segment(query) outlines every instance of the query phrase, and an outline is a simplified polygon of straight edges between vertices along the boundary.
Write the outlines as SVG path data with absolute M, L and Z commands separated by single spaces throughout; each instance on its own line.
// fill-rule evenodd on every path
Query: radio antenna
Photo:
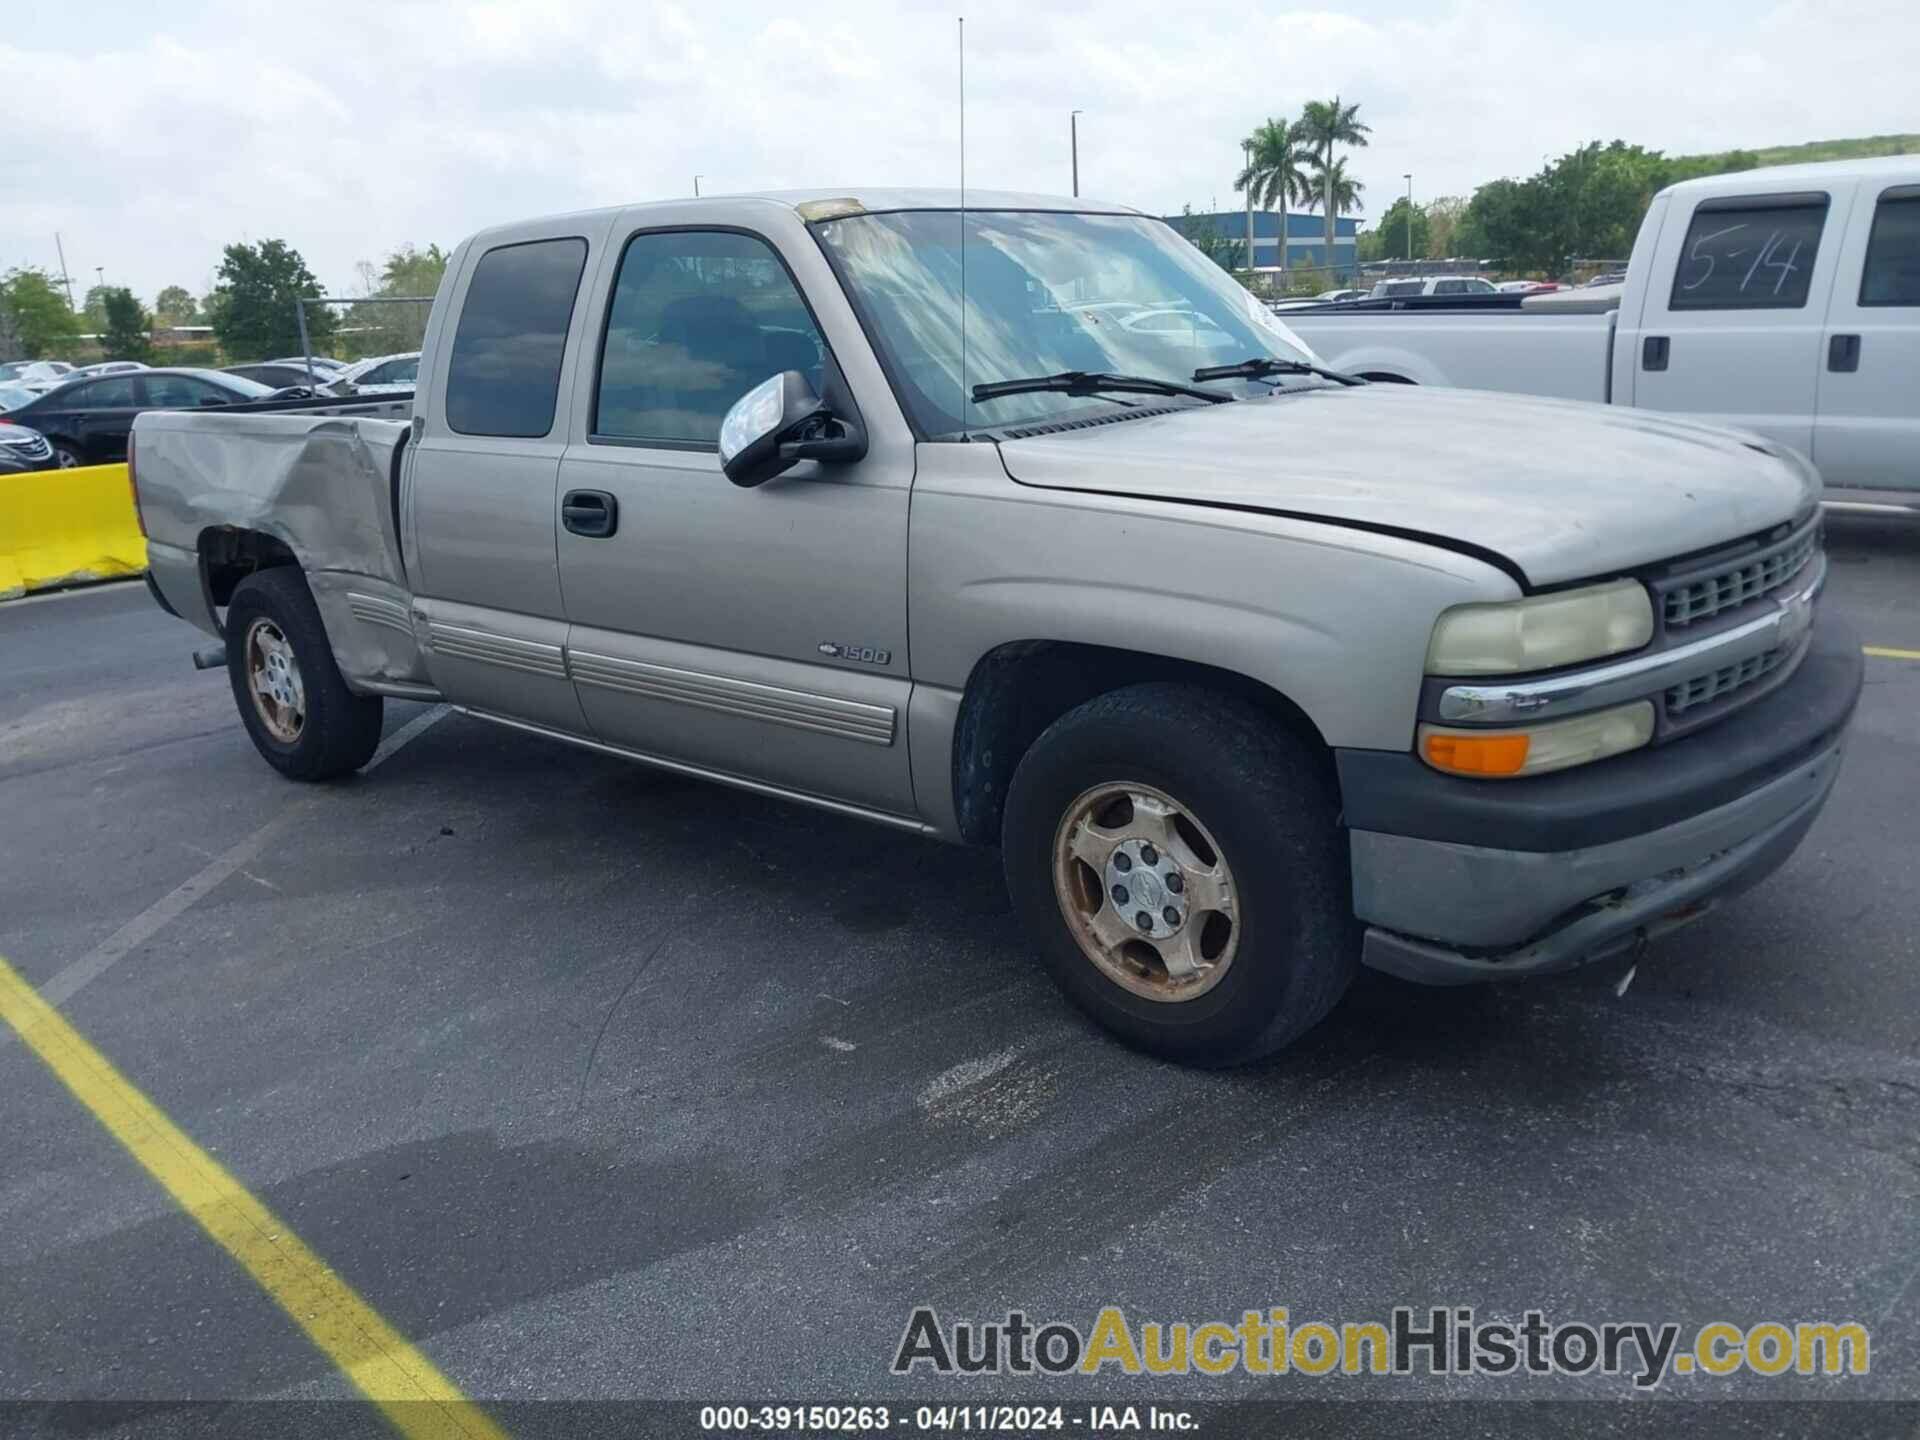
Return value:
M 962 425 L 963 439 L 970 428 L 970 392 L 968 384 L 966 253 L 966 213 L 965 74 L 964 17 L 958 17 L 959 129 L 959 258 L 960 280 L 960 321 Z

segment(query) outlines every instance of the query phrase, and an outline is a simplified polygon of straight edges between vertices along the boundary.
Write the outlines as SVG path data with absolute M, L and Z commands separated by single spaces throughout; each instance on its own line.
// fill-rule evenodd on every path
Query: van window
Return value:
M 767 377 L 796 369 L 819 391 L 827 350 L 806 306 L 783 264 L 766 242 L 754 236 L 724 231 L 673 231 L 636 234 L 623 254 L 611 301 L 603 343 L 592 433 L 597 437 L 655 442 L 689 448 L 716 447 L 721 420 L 736 400 Z
M 1766 196 L 1702 202 L 1693 214 L 1676 271 L 1669 310 L 1803 308 L 1807 302 L 1821 235 L 1828 211 L 1828 197 L 1822 194 Z
M 1920 187 L 1904 187 L 1884 193 L 1877 205 L 1863 269 L 1859 302 L 1861 306 L 1920 306 Z
M 507 437 L 537 437 L 549 434 L 554 424 L 561 368 L 573 305 L 588 249 L 585 239 L 564 238 L 508 245 L 490 250 L 479 260 L 468 288 L 452 348 L 446 392 L 446 419 L 453 430 L 462 434 Z

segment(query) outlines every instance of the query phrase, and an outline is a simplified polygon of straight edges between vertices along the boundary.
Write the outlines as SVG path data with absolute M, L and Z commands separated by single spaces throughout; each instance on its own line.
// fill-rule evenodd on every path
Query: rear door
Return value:
M 1851 190 L 1836 185 L 1822 190 L 1793 192 L 1758 188 L 1752 193 L 1703 199 L 1686 218 L 1670 215 L 1660 233 L 1633 364 L 1635 405 L 1752 429 L 1810 455 L 1825 307 L 1833 285 Z
M 570 662 L 586 717 L 601 740 L 657 757 L 900 815 L 913 811 L 905 732 L 908 668 L 906 614 L 907 510 L 913 463 L 900 421 L 863 412 L 871 442 L 864 461 L 829 467 L 808 460 L 754 490 L 733 486 L 721 471 L 716 442 L 723 414 L 750 388 L 774 374 L 797 369 L 823 394 L 847 396 L 841 358 L 865 344 L 814 243 L 789 209 L 768 206 L 765 232 L 721 224 L 663 224 L 657 211 L 632 217 L 612 237 L 593 330 L 595 346 L 559 482 L 565 510 L 557 548 L 571 629 Z
M 1839 272 L 1820 355 L 1819 398 L 1813 455 L 1828 484 L 1920 491 L 1920 185 L 1863 187 L 1855 202 L 1853 222 L 1840 253 Z
M 556 479 L 566 429 L 563 403 L 575 358 L 576 318 L 592 235 L 604 222 L 558 221 L 527 227 L 469 246 L 434 354 L 435 373 L 414 425 L 404 519 L 416 620 L 433 683 L 451 700 L 494 714 L 579 734 L 586 730 L 564 663 L 566 624 L 555 555 Z
M 101 378 L 82 385 L 63 403 L 73 412 L 65 426 L 86 464 L 100 464 L 124 461 L 134 418 L 142 408 L 134 376 L 122 375 Z

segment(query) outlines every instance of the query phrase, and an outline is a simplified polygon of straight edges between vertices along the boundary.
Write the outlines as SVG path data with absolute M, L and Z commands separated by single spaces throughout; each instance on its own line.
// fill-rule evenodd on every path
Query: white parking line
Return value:
M 61 969 L 37 989 L 46 1002 L 58 1007 L 125 958 L 260 853 L 279 834 L 310 812 L 314 800 L 302 798 L 208 863 L 200 871 L 141 912 L 84 955 Z M 361 772 L 370 772 L 451 712 L 449 706 L 439 703 L 408 722 L 383 741 Z M 0 1030 L 0 1046 L 8 1042 L 12 1032 Z

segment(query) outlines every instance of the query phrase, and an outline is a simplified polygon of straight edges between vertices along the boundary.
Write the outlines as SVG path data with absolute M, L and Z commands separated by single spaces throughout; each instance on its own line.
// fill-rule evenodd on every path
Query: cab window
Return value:
M 526 438 L 545 436 L 552 430 L 571 315 L 588 248 L 585 239 L 573 237 L 505 245 L 488 251 L 476 265 L 467 290 L 450 357 L 445 403 L 449 427 L 460 434 Z
M 1691 219 L 1676 269 L 1669 310 L 1802 308 L 1806 305 L 1828 207 L 1826 194 L 1745 197 L 1701 202 Z
M 1859 302 L 1861 306 L 1920 306 L 1920 187 L 1904 187 L 1884 193 L 1877 204 L 1865 259 Z
M 607 317 L 591 431 L 595 438 L 656 443 L 689 448 L 715 448 L 722 417 L 745 392 L 774 374 L 797 369 L 820 391 L 827 350 L 811 315 L 784 265 L 765 241 L 751 235 L 720 231 L 645 232 L 632 238 L 623 253 Z

